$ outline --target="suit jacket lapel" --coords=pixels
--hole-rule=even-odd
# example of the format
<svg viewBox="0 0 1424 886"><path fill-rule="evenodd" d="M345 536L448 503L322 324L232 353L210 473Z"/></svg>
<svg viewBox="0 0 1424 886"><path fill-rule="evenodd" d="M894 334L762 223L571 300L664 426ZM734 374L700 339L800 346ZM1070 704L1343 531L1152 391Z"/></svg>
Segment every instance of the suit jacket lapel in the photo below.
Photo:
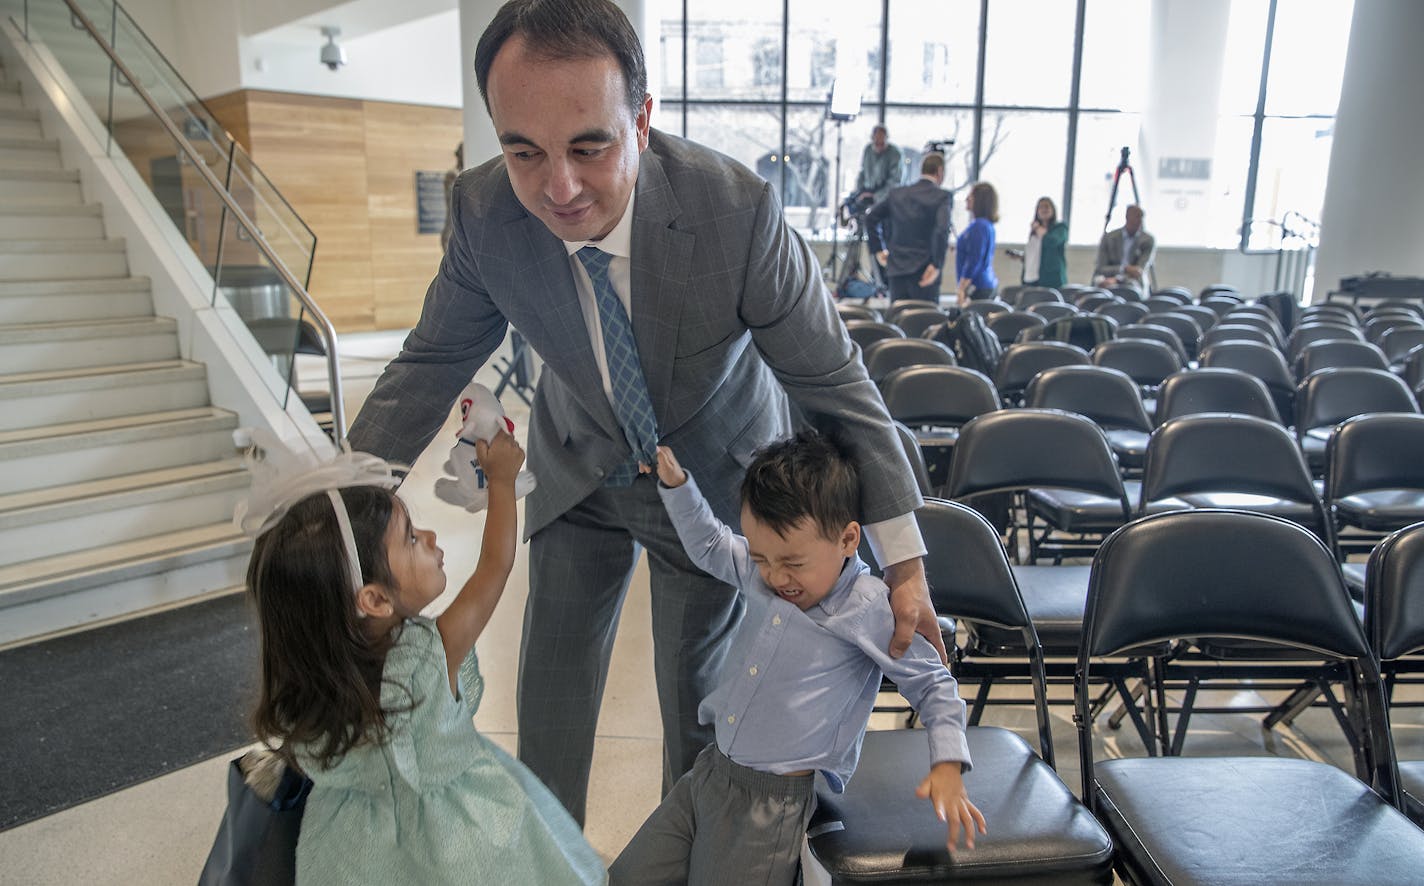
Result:
<svg viewBox="0 0 1424 886"><path fill-rule="evenodd" d="M670 395L674 362L684 294L690 278L695 235L671 227L681 210L657 155L646 150L641 156L633 208L634 214L631 247L631 318L641 362L655 414L665 416Z"/></svg>

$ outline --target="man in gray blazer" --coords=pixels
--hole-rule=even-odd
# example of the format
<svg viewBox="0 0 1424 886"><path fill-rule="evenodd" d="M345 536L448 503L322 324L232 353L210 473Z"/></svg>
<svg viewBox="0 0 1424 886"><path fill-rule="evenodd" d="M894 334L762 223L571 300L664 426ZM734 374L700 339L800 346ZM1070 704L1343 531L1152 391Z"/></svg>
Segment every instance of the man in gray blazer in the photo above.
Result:
<svg viewBox="0 0 1424 886"><path fill-rule="evenodd" d="M871 208L867 214L867 227L871 251L888 275L891 301L914 298L938 302L941 274L948 248L950 196L941 186L944 175L944 157L937 153L928 153L921 162L921 178L913 184L892 189L886 198ZM890 230L887 238L882 229L887 221Z"/></svg>
<svg viewBox="0 0 1424 886"><path fill-rule="evenodd" d="M1104 233L1100 241L1097 257L1094 281L1097 285L1109 287L1119 285L1144 290L1155 254L1155 238L1142 228L1144 213L1140 206L1133 204L1126 207L1124 227Z"/></svg>
<svg viewBox="0 0 1424 886"><path fill-rule="evenodd" d="M510 0L497 13L476 47L476 76L503 149L502 156L462 174L453 189L453 234L417 325L361 410L350 434L353 447L410 462L427 446L461 390L514 325L545 361L530 415L528 462L540 482L525 506L532 576L521 651L518 699L519 755L582 823L596 723L618 616L640 548L650 555L655 674L663 720L665 792L711 739L712 729L697 722L697 705L712 687L742 613L737 591L697 570L683 551L656 491L651 443L671 445L698 480L719 519L738 526L740 479L756 448L791 431L787 394L814 423L837 427L861 466L866 531L884 555L898 626L891 653L902 652L916 629L939 641L920 558L924 551L912 513L921 501L881 400L843 329L809 248L786 226L776 195L764 181L722 155L650 129L651 103L640 45L625 17L609 0Z"/></svg>

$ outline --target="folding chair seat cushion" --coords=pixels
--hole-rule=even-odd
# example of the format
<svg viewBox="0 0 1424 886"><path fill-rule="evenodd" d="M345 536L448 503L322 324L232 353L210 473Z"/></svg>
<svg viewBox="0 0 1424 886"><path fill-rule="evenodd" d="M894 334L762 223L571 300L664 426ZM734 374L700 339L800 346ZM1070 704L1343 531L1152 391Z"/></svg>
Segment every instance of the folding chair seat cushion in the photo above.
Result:
<svg viewBox="0 0 1424 886"><path fill-rule="evenodd" d="M1157 757L1101 761L1095 766L1099 807L1113 832L1119 835L1118 852L1138 883L1209 884L1283 883L1344 885L1417 882L1424 867L1424 837L1409 820L1354 777L1331 765L1298 759ZM1214 808L1235 809L1230 828L1211 826ZM1333 863L1348 858L1348 863L1322 866L1322 846L1338 847L1345 840L1350 850L1327 853Z"/></svg>
<svg viewBox="0 0 1424 886"><path fill-rule="evenodd" d="M818 807L809 828L811 850L837 883L909 884L921 883L1111 884L1113 842L1052 769L1018 735L997 727L972 727L966 731L974 768L964 776L966 789L989 823L988 834L977 835L974 851L962 850L951 860L946 848L946 825L938 821L926 801L917 801L912 794L927 772L928 744L924 730L873 731L866 734L857 771L842 795L818 790Z"/></svg>
<svg viewBox="0 0 1424 886"><path fill-rule="evenodd" d="M1109 532L1124 524L1121 506L1116 499L1072 489L1034 488L1026 493L1026 504L1035 516L1057 529L1067 532L1100 533ZM1186 508L1188 504L1178 499L1168 499L1148 505L1146 514ZM1126 480L1123 485L1130 501L1136 501L1140 492L1140 483Z"/></svg>
<svg viewBox="0 0 1424 886"><path fill-rule="evenodd" d="M1366 563L1344 563L1341 567L1346 586L1353 598L1360 600L1364 599L1366 583Z"/></svg>
<svg viewBox="0 0 1424 886"><path fill-rule="evenodd" d="M1046 655L1076 654L1081 633L1090 566L1031 566L1014 564L1012 568L1027 612L1039 636L1040 643ZM966 624L970 634L971 647L981 654L1019 654L1023 648L1023 637L1018 629L1006 629L983 623Z"/></svg>
<svg viewBox="0 0 1424 886"><path fill-rule="evenodd" d="M1424 491L1417 489L1382 489L1362 492L1337 499L1334 503L1336 510L1347 524L1359 527L1367 531L1382 532L1391 532L1424 519Z"/></svg>
<svg viewBox="0 0 1424 886"><path fill-rule="evenodd" d="M1183 493L1179 499L1193 508L1224 508L1265 513L1291 520L1311 528L1318 524L1318 514L1310 503L1248 493L1232 492Z"/></svg>
<svg viewBox="0 0 1424 886"><path fill-rule="evenodd" d="M1123 468L1135 470L1142 468L1144 462L1149 433L1130 429L1105 429L1105 434L1114 453Z"/></svg>

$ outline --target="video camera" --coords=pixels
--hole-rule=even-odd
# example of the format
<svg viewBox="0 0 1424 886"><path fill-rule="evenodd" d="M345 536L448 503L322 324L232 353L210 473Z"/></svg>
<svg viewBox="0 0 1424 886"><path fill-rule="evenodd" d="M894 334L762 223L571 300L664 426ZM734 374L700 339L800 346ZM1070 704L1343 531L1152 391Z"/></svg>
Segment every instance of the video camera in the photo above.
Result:
<svg viewBox="0 0 1424 886"><path fill-rule="evenodd" d="M925 148L925 153L933 153L948 154L948 149L956 144L956 139L952 138L938 140L932 140L927 142Z"/></svg>

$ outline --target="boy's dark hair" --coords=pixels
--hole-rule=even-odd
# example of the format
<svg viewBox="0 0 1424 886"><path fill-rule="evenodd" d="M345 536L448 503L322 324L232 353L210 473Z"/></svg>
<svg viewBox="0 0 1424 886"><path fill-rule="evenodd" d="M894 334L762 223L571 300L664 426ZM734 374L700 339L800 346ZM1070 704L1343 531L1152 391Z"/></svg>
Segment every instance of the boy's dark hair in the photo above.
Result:
<svg viewBox="0 0 1424 886"><path fill-rule="evenodd" d="M387 711L381 707L382 672L390 639L368 640L357 613L345 548L329 496L319 492L296 503L280 521L256 540L247 573L247 585L256 605L260 629L261 669L258 700L251 720L261 741L280 743L291 759L290 749L300 744L325 768L365 740L380 741L385 737ZM377 487L353 487L339 490L350 520L363 572L361 582L395 586L385 546L386 529L400 504L392 491Z"/></svg>
<svg viewBox="0 0 1424 886"><path fill-rule="evenodd" d="M783 536L808 516L824 538L836 540L846 525L859 519L860 493L858 470L854 461L836 441L813 430L802 430L792 437L772 443L758 451L744 478L741 489L742 502L756 519Z"/></svg>
<svg viewBox="0 0 1424 886"><path fill-rule="evenodd" d="M609 0L509 0L497 12L477 43L474 66L480 92L488 112L488 79L493 60L508 39L517 35L523 37L529 48L539 56L552 60L589 59L608 53L616 59L624 77L626 98L635 115L641 110L647 93L647 72L642 48L635 31L623 12Z"/></svg>

